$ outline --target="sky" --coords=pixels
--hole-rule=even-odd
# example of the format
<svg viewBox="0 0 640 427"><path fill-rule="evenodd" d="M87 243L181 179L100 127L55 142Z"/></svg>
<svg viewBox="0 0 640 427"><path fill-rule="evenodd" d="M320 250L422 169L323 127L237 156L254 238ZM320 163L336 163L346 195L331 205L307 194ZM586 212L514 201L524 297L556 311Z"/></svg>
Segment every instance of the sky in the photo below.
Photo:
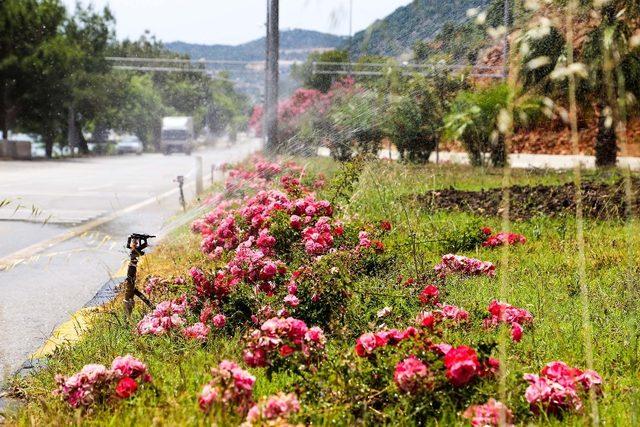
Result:
<svg viewBox="0 0 640 427"><path fill-rule="evenodd" d="M92 3L97 9L108 5L116 18L116 31L118 38L137 38L147 29L164 42L179 41L206 44L239 44L262 37L265 32L266 0L82 0L82 4ZM280 0L280 29L298 28L308 29L343 35L349 35L349 0ZM411 3L411 0L353 0L353 30L356 32L363 29L376 20L384 17L400 6ZM71 9L75 8L76 0L62 0Z"/></svg>

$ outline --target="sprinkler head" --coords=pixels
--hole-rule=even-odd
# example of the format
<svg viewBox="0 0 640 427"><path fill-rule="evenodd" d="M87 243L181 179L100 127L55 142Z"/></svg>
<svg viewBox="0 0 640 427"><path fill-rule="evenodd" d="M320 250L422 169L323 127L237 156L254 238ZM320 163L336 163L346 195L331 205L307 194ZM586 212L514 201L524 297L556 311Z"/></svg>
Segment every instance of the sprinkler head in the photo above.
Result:
<svg viewBox="0 0 640 427"><path fill-rule="evenodd" d="M142 251L148 247L148 239L154 238L157 236L152 235L133 233L128 237L127 242L126 248L131 250Z"/></svg>

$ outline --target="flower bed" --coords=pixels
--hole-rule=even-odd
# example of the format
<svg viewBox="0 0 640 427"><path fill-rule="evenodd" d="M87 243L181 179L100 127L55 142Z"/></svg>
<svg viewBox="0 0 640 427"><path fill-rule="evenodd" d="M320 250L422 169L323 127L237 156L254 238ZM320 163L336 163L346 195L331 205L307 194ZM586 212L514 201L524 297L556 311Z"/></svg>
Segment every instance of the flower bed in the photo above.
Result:
<svg viewBox="0 0 640 427"><path fill-rule="evenodd" d="M229 170L224 191L208 199L208 212L192 223L189 256L169 255L179 261L171 276L153 272L144 289L156 305L153 311L139 306L132 324L116 316L118 337L111 342L143 360L153 360L153 384L146 366L131 356L114 360L110 368L94 362L109 363L109 354L93 353L92 363L70 377L59 376L55 391L66 406L77 409L83 418L115 411L129 414L127 405L175 406L197 423L260 425L320 423L331 419L340 425L370 423L377 416L387 422L418 424L440 419L475 425L504 425L582 417L590 406L598 403L609 380L592 369L573 368L563 362L544 363L559 345L541 340L539 328L544 327L546 308L532 303L516 292L509 295L511 304L497 299L503 272L495 263L503 255L491 245L476 244L474 254L431 253L422 265L411 254L410 230L396 218L366 216L347 210L332 181L292 163L273 163L260 158ZM489 238L501 235L475 228L473 233ZM501 374L510 388L506 398L501 393ZM534 253L537 244L533 238L524 248ZM545 351L544 356L531 357L534 351ZM543 341L550 349L538 348Z"/></svg>

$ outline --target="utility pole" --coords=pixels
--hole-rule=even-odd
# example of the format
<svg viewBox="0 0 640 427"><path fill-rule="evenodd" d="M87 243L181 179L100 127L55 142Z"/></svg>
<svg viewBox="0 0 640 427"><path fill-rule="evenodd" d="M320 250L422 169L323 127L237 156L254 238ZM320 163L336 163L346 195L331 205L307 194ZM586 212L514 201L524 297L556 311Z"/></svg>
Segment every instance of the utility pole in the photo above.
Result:
<svg viewBox="0 0 640 427"><path fill-rule="evenodd" d="M279 0L267 0L267 40L266 53L265 104L266 149L267 152L272 154L277 150L278 144L277 136L278 134L278 120L277 116L278 96L279 66Z"/></svg>

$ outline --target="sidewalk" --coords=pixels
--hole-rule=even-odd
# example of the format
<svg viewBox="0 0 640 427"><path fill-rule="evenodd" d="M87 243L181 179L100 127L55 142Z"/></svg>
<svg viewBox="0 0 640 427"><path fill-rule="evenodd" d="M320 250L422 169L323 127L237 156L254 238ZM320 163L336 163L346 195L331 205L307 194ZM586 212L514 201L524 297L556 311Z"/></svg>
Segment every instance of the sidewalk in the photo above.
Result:
<svg viewBox="0 0 640 427"><path fill-rule="evenodd" d="M555 169L559 170L564 169L570 169L581 163L586 169L591 169L595 168L595 157L584 155L560 155L538 154L509 154L509 163L512 168L523 168L527 169L540 168ZM439 152L439 163L469 164L469 159L467 153L455 152ZM640 157L618 157L618 167L624 167L629 166L632 170L636 171L640 170ZM389 157L389 150L379 150L378 157L388 159ZM396 161L399 157L399 153L394 150L391 153L391 158ZM436 153L434 152L429 159L432 163L436 161Z"/></svg>
<svg viewBox="0 0 640 427"><path fill-rule="evenodd" d="M574 168L577 164L582 163L583 167L589 169L595 169L595 156L579 155L561 155L539 154L525 154L509 154L509 163L512 168L527 169L553 169L557 170L570 169ZM439 152L439 163L470 164L468 154L462 152ZM640 171L640 157L618 157L618 167L624 167L629 166L632 171ZM399 153L395 150L386 150L378 150L378 157L381 159L386 159L399 160ZM330 157L330 150L325 147L319 147L317 154L322 157ZM433 152L429 160L432 164L436 162L436 153Z"/></svg>

